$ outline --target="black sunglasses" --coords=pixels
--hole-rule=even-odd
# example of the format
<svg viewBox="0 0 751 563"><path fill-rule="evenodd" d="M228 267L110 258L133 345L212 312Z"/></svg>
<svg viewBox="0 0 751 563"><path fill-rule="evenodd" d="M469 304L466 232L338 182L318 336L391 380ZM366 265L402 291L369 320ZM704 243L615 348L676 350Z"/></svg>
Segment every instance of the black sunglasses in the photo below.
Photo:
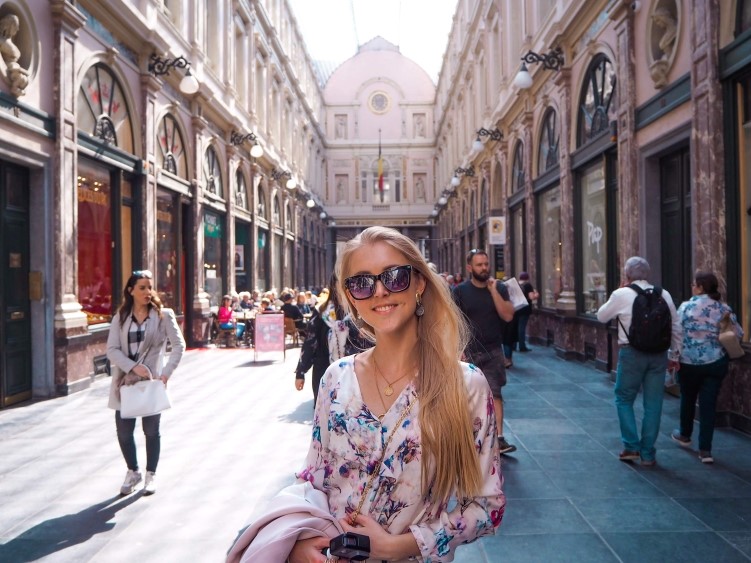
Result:
<svg viewBox="0 0 751 563"><path fill-rule="evenodd" d="M132 272L132 275L137 277L140 278L149 278L149 279L153 278L152 272L149 270L136 270Z"/></svg>
<svg viewBox="0 0 751 563"><path fill-rule="evenodd" d="M394 293L402 292L409 288L411 281L411 274L414 268L410 265L404 265L390 268L377 275L367 274L360 274L346 278L344 281L344 286L355 300L363 300L372 297L375 292L376 282L379 280L389 292Z"/></svg>

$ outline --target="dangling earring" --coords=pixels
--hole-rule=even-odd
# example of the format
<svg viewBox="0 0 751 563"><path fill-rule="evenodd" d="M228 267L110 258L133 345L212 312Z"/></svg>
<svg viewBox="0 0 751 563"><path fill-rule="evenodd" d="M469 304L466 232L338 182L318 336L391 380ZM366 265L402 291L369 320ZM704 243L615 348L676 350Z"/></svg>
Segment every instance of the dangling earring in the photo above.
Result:
<svg viewBox="0 0 751 563"><path fill-rule="evenodd" d="M417 306L416 307L415 314L418 318L423 316L425 312L425 309L421 302L421 295L418 291L416 294L416 302Z"/></svg>

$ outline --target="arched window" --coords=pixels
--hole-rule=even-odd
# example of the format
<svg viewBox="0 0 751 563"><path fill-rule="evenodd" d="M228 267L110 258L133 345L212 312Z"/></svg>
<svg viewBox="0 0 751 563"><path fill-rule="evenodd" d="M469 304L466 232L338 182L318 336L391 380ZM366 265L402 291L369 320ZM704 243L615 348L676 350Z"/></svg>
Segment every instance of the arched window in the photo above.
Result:
<svg viewBox="0 0 751 563"><path fill-rule="evenodd" d="M131 117L125 99L123 91L115 76L109 68L100 62L89 68L82 81L78 96L78 102L77 125L79 129L92 135L105 143L114 145L126 152L133 154L134 150Z"/></svg>
<svg viewBox="0 0 751 563"><path fill-rule="evenodd" d="M518 140L514 153L511 182L512 188L512 194L524 188L525 180L523 143Z"/></svg>
<svg viewBox="0 0 751 563"><path fill-rule="evenodd" d="M557 116L556 112L553 108L549 108L546 112L543 121L538 150L538 175L541 175L549 169L558 164L559 158L559 135L557 127Z"/></svg>
<svg viewBox="0 0 751 563"><path fill-rule="evenodd" d="M285 222L286 230L291 231L292 229L292 215L291 208L289 203L288 201L285 205Z"/></svg>
<svg viewBox="0 0 751 563"><path fill-rule="evenodd" d="M159 149L158 157L161 168L184 179L188 178L187 167L187 159L185 149L185 145L176 120L171 114L166 114L161 122L157 134Z"/></svg>
<svg viewBox="0 0 751 563"><path fill-rule="evenodd" d="M238 169L235 176L236 180L235 184L236 188L236 204L237 206L247 210L248 208L247 187L244 176L241 170Z"/></svg>
<svg viewBox="0 0 751 563"><path fill-rule="evenodd" d="M579 112L577 146L582 146L609 128L610 121L616 118L615 114L617 104L616 97L616 74L613 66L607 57L601 54L595 57L586 73L579 105Z"/></svg>
<svg viewBox="0 0 751 563"><path fill-rule="evenodd" d="M281 225L281 210L279 201L279 197L274 197L273 204L273 211L272 222L277 225Z"/></svg>
<svg viewBox="0 0 751 563"><path fill-rule="evenodd" d="M222 198L224 197L220 163L216 152L213 147L209 147L206 151L204 159L203 172L204 188L210 193Z"/></svg>
<svg viewBox="0 0 751 563"><path fill-rule="evenodd" d="M258 189L257 208L257 214L262 218L268 220L267 211L265 190L259 185Z"/></svg>

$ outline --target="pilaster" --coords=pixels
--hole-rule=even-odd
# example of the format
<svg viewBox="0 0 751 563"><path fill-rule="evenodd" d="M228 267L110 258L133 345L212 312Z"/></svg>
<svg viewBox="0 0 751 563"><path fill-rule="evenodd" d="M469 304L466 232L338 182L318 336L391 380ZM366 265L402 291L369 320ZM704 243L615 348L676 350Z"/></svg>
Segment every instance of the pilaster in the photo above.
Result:
<svg viewBox="0 0 751 563"><path fill-rule="evenodd" d="M694 266L703 270L715 271L720 279L725 280L726 264L726 245L724 147L723 136L716 133L723 130L722 107L722 87L719 77L719 0L691 0L688 13L691 20L690 27L692 126L690 151L692 167L692 220L695 245Z"/></svg>
<svg viewBox="0 0 751 563"><path fill-rule="evenodd" d="M53 178L54 190L54 210L55 235L54 248L56 260L54 279L55 310L54 321L56 336L65 337L88 333L87 319L77 299L77 254L76 231L78 207L77 196L77 150L75 102L76 98L76 44L79 31L85 23L85 17L70 3L64 0L50 0L54 29L54 100L56 120L56 133Z"/></svg>
<svg viewBox="0 0 751 563"><path fill-rule="evenodd" d="M642 225L639 212L639 199L641 195L641 188L638 181L637 172L638 166L635 133L636 81L634 59L634 20L633 11L625 6L626 2L620 1L611 9L609 16L614 22L614 27L617 39L615 68L617 77L618 101L616 129L618 149L617 173L618 177L618 249L622 256L613 259L640 254L639 245L639 236Z"/></svg>
<svg viewBox="0 0 751 563"><path fill-rule="evenodd" d="M576 315L575 274L575 254L574 218L573 175L570 156L571 149L570 141L576 115L569 111L561 111L559 116L561 148L559 154L560 174L561 212L561 292L555 308L560 315ZM556 74L554 81L559 93L560 108L571 108L571 78L569 69L563 68Z"/></svg>

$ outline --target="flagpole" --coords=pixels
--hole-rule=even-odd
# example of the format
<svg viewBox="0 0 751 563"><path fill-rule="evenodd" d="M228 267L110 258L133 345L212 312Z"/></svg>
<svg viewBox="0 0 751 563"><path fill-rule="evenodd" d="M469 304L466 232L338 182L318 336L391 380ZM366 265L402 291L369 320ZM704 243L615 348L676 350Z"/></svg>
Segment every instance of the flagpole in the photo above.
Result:
<svg viewBox="0 0 751 563"><path fill-rule="evenodd" d="M381 139L381 130L379 127L379 142L378 165L378 186L381 204L384 200L384 189L383 166L382 154Z"/></svg>

